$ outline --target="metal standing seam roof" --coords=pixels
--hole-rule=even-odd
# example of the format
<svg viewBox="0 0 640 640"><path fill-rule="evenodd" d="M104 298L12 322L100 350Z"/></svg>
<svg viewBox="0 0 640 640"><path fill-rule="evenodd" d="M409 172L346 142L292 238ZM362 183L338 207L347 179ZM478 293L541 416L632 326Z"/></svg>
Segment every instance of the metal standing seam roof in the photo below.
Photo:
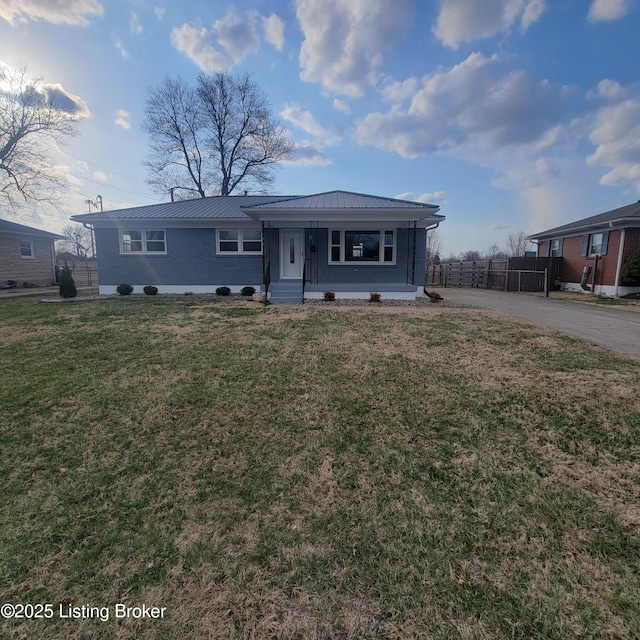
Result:
<svg viewBox="0 0 640 640"><path fill-rule="evenodd" d="M255 209L337 209L427 209L435 212L441 208L437 205L410 201L343 191L332 191L308 196L299 196L291 198L284 198L279 201L257 204L251 208Z"/></svg>
<svg viewBox="0 0 640 640"><path fill-rule="evenodd" d="M407 209L428 211L433 215L439 210L439 206L435 205L341 191L334 191L308 196L291 195L265 196L216 196L101 212L74 215L71 219L81 222L98 222L102 220L131 219L141 220L162 219L190 220L197 219L251 219L243 210L253 209L296 210L304 209L315 210L347 209L356 210Z"/></svg>
<svg viewBox="0 0 640 640"><path fill-rule="evenodd" d="M52 240L65 238L64 236L29 226L11 222L6 220L0 219L0 232L38 236Z"/></svg>
<svg viewBox="0 0 640 640"><path fill-rule="evenodd" d="M627 221L637 219L640 227L640 201L610 211L599 214L557 227L529 236L531 238L537 239L546 237L559 235L574 231L580 232L586 229L604 226L611 222L620 221Z"/></svg>
<svg viewBox="0 0 640 640"><path fill-rule="evenodd" d="M286 196L214 196L189 200L162 203L137 207L84 214L73 215L72 219L81 222L98 222L102 220L127 219L243 219L250 220L249 216L242 212L241 208L279 200Z"/></svg>

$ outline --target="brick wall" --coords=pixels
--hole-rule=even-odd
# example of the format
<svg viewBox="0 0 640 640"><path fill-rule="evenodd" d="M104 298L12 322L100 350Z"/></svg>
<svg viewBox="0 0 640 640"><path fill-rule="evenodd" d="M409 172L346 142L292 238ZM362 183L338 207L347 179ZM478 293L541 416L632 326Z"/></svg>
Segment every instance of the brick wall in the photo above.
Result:
<svg viewBox="0 0 640 640"><path fill-rule="evenodd" d="M581 281L583 270L586 265L593 269L595 265L595 258L581 255L583 239L583 233L581 235L563 238L562 254L563 260L562 276L566 281L575 283ZM597 268L596 285L615 286L615 278L621 234L620 230L609 230L607 254L599 258ZM548 240L539 243L538 256L546 256ZM625 243L625 254L632 241L629 237L629 230L627 230L627 239ZM588 278L591 285L593 272ZM637 244L637 234L635 238Z"/></svg>
<svg viewBox="0 0 640 640"><path fill-rule="evenodd" d="M39 285L49 285L54 281L52 253L52 241L33 237L13 235L0 235L0 283L9 280L16 280L20 287L24 281ZM34 258L21 258L20 245L20 240L32 240Z"/></svg>

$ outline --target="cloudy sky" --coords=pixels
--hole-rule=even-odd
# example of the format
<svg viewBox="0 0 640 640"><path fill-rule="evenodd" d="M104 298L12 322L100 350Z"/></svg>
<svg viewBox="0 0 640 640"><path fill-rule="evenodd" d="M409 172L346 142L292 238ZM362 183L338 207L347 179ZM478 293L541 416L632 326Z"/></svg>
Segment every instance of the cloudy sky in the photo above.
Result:
<svg viewBox="0 0 640 640"><path fill-rule="evenodd" d="M275 193L302 194L339 189L425 201L440 205L447 221L441 226L444 255L503 243L510 232L522 229L532 233L633 202L640 198L640 85L637 42L640 29L640 0L239 0L235 2L175 0L0 0L0 63L24 66L75 103L81 121L80 134L55 157L71 184L64 210L69 216L89 210L85 200L101 195L106 209L157 202L162 199L146 185L144 163L148 141L140 126L148 88L159 84L165 75L194 81L199 72L223 70L251 74L271 100L272 108L297 146L295 158L277 172ZM60 216L44 213L38 226L58 230L66 223Z"/></svg>

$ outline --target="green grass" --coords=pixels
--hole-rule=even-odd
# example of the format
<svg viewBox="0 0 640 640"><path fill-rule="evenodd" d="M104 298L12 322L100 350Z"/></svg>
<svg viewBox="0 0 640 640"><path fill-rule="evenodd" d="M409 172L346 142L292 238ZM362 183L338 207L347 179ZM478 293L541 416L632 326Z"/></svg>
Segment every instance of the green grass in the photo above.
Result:
<svg viewBox="0 0 640 640"><path fill-rule="evenodd" d="M23 298L0 303L2 383L0 391L0 603L54 603L56 615L50 620L0 620L2 638L77 639L85 628L95 630L95 639L254 638L639 638L640 609L640 510L638 506L640 455L640 365L576 340L472 310L418 308L340 309L267 307L186 297L49 304ZM161 620L114 620L113 607L118 602L167 608ZM58 604L112 607L109 621L59 619Z"/></svg>

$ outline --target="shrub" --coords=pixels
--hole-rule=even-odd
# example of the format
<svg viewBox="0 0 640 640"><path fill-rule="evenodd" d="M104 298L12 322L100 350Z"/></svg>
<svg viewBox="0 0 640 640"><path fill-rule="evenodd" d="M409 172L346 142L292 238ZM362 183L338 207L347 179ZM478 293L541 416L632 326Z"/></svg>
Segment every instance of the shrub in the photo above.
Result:
<svg viewBox="0 0 640 640"><path fill-rule="evenodd" d="M372 303L377 303L381 302L381 296L379 293L373 292L370 295L369 302Z"/></svg>
<svg viewBox="0 0 640 640"><path fill-rule="evenodd" d="M640 285L640 249L638 249L628 259L623 266L621 272L623 285L631 286Z"/></svg>
<svg viewBox="0 0 640 640"><path fill-rule="evenodd" d="M151 295L149 296L157 295L158 291L158 288L154 286L148 285L144 286L143 290L146 295Z"/></svg>
<svg viewBox="0 0 640 640"><path fill-rule="evenodd" d="M246 296L253 296L254 292L256 291L254 287L250 286L246 286L241 289L241 295Z"/></svg>
<svg viewBox="0 0 640 640"><path fill-rule="evenodd" d="M71 270L66 261L61 270L59 280L59 295L64 298L73 298L77 296L77 290L73 278L71 274Z"/></svg>
<svg viewBox="0 0 640 640"><path fill-rule="evenodd" d="M323 300L326 301L334 301L335 299L335 293L333 292L328 291L323 293Z"/></svg>
<svg viewBox="0 0 640 640"><path fill-rule="evenodd" d="M228 296L232 293L231 292L230 288L226 286L221 286L223 287L218 287L215 291L216 294L220 296Z"/></svg>
<svg viewBox="0 0 640 640"><path fill-rule="evenodd" d="M185 291L183 295L188 296L194 295L193 294L193 292L191 291Z"/></svg>
<svg viewBox="0 0 640 640"><path fill-rule="evenodd" d="M25 288L38 288L36 287L39 286L34 283L27 281L26 281L22 283L22 287Z"/></svg>
<svg viewBox="0 0 640 640"><path fill-rule="evenodd" d="M133 291L133 286L129 284L125 283L121 283L123 284L118 285L116 289L116 290L118 294L123 296L130 295Z"/></svg>

